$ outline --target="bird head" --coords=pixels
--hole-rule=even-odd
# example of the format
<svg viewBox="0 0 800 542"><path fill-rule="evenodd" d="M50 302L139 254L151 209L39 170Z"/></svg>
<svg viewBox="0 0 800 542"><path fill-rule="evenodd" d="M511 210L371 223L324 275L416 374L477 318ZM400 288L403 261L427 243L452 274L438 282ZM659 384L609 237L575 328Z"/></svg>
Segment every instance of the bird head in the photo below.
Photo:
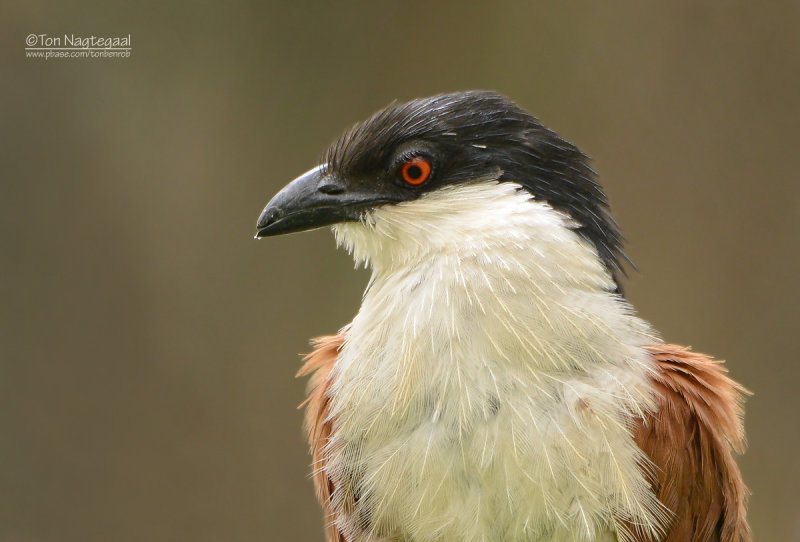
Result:
<svg viewBox="0 0 800 542"><path fill-rule="evenodd" d="M321 164L292 181L268 202L257 222L257 238L333 225L339 241L370 263L379 258L397 259L401 254L423 254L428 250L441 250L458 238L479 241L481 231L512 238L516 235L510 224L510 201L534 201L556 212L565 226L590 245L612 279L615 289L625 256L622 252L622 237L609 211L606 197L596 180L586 155L506 97L491 91L466 91L391 104L347 131L327 150Z"/></svg>

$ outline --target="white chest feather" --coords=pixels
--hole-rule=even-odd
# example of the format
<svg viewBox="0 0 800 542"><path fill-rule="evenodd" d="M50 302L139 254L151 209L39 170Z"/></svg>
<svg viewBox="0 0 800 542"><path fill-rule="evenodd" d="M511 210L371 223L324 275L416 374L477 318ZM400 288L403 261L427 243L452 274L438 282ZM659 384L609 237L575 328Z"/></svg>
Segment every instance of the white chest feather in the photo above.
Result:
<svg viewBox="0 0 800 542"><path fill-rule="evenodd" d="M336 226L338 240L373 268L373 277L333 372L331 415L336 424L325 467L333 480L353 493L354 510L339 510L343 528L359 540L447 541L626 540L622 523L639 524L644 532L656 532L664 516L643 474L648 464L630 436L629 419L653 407L648 377L652 362L641 347L654 341L646 324L632 315L629 305L608 291L612 282L592 247L575 233L566 217L508 183L482 183L438 190L418 200L375 210L366 223Z"/></svg>

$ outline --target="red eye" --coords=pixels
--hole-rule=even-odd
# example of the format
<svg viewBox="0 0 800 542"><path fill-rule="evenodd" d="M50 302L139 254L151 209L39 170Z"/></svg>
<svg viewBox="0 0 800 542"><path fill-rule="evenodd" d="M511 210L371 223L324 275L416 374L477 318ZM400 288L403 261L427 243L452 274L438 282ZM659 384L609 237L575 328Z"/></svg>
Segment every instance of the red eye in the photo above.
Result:
<svg viewBox="0 0 800 542"><path fill-rule="evenodd" d="M412 185L419 185L425 182L429 178L431 171L431 165L426 159L418 157L408 160L402 167L402 176L405 182Z"/></svg>

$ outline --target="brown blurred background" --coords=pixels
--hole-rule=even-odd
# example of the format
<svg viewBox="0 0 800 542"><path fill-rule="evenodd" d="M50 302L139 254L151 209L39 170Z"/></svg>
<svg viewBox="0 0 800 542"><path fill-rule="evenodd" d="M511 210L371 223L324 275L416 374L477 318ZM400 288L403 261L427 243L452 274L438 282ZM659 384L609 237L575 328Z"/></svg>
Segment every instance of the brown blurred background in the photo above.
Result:
<svg viewBox="0 0 800 542"><path fill-rule="evenodd" d="M317 5L253 3L213 4L4 3L0 20L0 225L0 540L5 542L184 541L321 541L321 521L308 477L309 463L300 427L304 383L293 378L310 336L336 331L355 314L366 278L324 231L254 242L255 219L268 198L289 179L310 167L341 130L391 100L467 88L490 88L506 93L593 156L637 266L626 288L633 303L667 338L728 360L732 375L756 393L746 404L750 449L740 462L753 493L750 516L758 541L800 541L800 402L798 395L800 336L798 148L800 137L800 3L703 2L510 4L470 1L455 4L404 3ZM133 52L129 59L26 60L24 38L31 33L115 36L131 34Z"/></svg>

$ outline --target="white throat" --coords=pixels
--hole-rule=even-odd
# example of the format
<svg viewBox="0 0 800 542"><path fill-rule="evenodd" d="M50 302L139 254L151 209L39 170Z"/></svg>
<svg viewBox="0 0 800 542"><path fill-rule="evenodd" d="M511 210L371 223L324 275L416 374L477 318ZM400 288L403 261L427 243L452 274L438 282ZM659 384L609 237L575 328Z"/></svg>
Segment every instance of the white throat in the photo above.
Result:
<svg viewBox="0 0 800 542"><path fill-rule="evenodd" d="M374 271L360 310L348 330L347 339L333 373L331 415L336 421L335 437L329 445L329 475L359 493L358 518L343 513L343 528L368 540L396 537L417 540L603 540L626 522L642 525L645 532L656 532L664 517L642 472L646 462L629 434L629 419L653 407L648 375L653 366L642 346L656 341L646 323L634 316L628 303L611 292L615 285L593 246L576 233L571 219L512 183L484 182L442 188L413 201L381 207L368 214L362 223L335 225L336 240Z"/></svg>

